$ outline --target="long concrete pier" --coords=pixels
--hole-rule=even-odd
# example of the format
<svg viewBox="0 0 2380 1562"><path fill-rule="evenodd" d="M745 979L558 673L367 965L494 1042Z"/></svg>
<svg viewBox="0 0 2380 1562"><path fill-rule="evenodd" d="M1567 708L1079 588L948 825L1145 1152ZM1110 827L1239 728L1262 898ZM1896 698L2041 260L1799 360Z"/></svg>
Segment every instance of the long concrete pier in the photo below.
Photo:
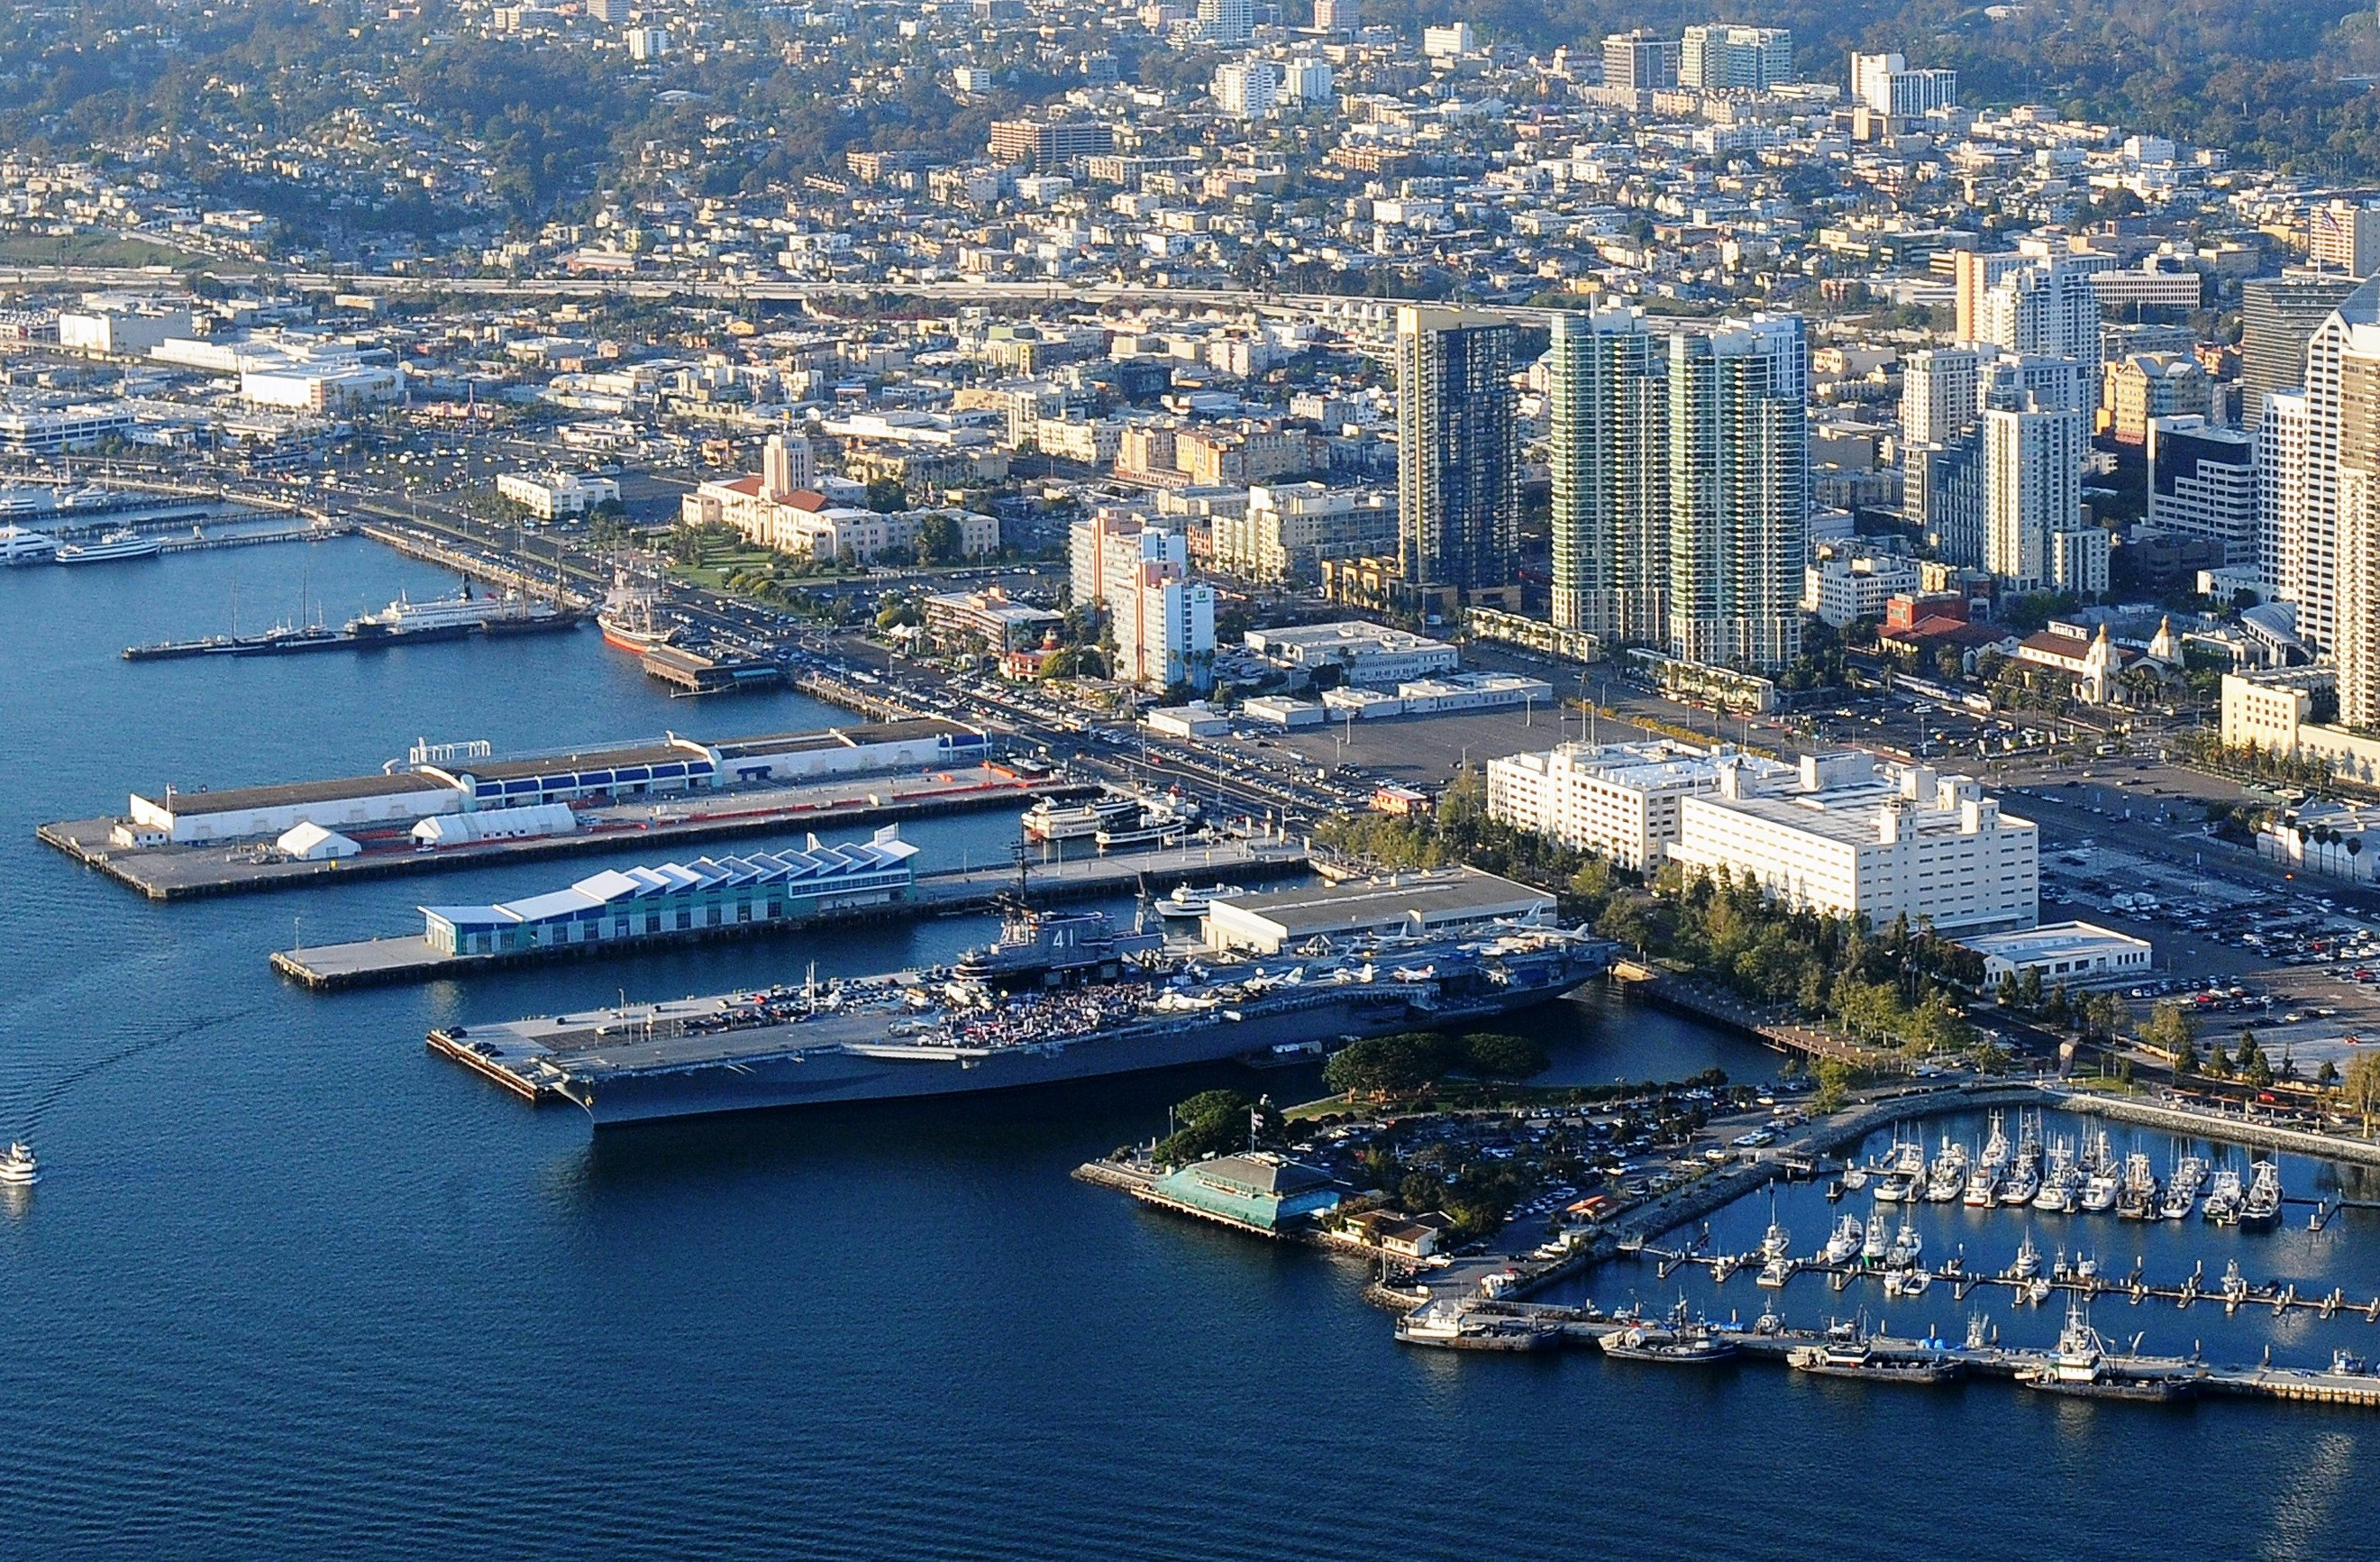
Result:
<svg viewBox="0 0 2380 1562"><path fill-rule="evenodd" d="M420 852L405 833L354 831L367 849L361 856L316 861L291 860L259 840L227 845L136 847L117 843L115 816L45 823L35 833L45 843L157 901L266 890L612 850L649 843L678 843L762 833L868 824L982 809L1023 808L1040 797L1074 798L1096 794L1096 785L1022 778L979 765L911 775L850 776L791 787L726 791L580 811L589 826L568 835L476 843Z"/></svg>
<svg viewBox="0 0 2380 1562"><path fill-rule="evenodd" d="M493 969L554 960L627 955L725 938L755 938L857 922L954 914L987 909L1018 885L1013 868L996 867L921 874L907 900L844 909L809 918L735 923L493 953L454 954L436 949L422 934L273 952L269 962L280 974L317 990L455 979ZM1128 893L1143 885L1154 891L1225 875L1236 880L1255 880L1301 872L1308 865L1305 852L1293 848L1232 841L1221 845L1103 857L1034 868L1025 882L1026 898L1040 902Z"/></svg>

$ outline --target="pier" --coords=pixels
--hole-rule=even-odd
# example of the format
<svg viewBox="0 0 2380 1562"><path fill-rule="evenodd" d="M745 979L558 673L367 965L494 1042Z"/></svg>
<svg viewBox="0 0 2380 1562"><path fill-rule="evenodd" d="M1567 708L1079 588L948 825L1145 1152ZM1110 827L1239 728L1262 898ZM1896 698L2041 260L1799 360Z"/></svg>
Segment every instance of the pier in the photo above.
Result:
<svg viewBox="0 0 2380 1562"><path fill-rule="evenodd" d="M919 775L844 777L787 787L710 792L664 800L616 804L581 811L582 828L569 835L489 841L418 851L406 830L353 830L365 850L360 856L309 861L285 858L267 839L208 845L132 847L118 839L116 816L53 822L37 827L38 839L157 901L268 890L356 878L438 872L452 866L473 866L758 834L868 824L991 808L1025 808L1039 797L1074 798L1095 795L1096 785L1014 775L984 764Z"/></svg>
<svg viewBox="0 0 2380 1562"><path fill-rule="evenodd" d="M1014 869L1002 866L919 874L910 899L848 909L820 916L667 931L640 935L484 954L450 954L435 949L422 934L274 951L269 961L282 975L316 990L452 979L492 969L552 960L633 954L722 939L746 939L857 922L953 915L985 909L1018 889ZM1036 904L1130 893L1142 886L1158 891L1226 873L1237 879L1258 879L1303 872L1308 863L1304 851L1293 848L1233 841L1215 846L1084 860L1035 868L1024 885L1026 897Z"/></svg>
<svg viewBox="0 0 2380 1562"><path fill-rule="evenodd" d="M170 539L164 543L161 551L168 555L289 543L312 543L358 535L359 528L350 522L313 522L303 526L264 531L233 532Z"/></svg>

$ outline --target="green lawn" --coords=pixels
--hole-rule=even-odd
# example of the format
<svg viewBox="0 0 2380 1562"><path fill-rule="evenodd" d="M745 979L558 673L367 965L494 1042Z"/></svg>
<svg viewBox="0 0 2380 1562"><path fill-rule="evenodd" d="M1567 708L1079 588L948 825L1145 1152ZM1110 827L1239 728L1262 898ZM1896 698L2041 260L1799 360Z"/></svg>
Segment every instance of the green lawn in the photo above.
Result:
<svg viewBox="0 0 2380 1562"><path fill-rule="evenodd" d="M208 263L208 258L143 240L96 234L79 234L63 238L30 234L0 234L0 262L31 264L66 264L128 267L161 265L193 271Z"/></svg>

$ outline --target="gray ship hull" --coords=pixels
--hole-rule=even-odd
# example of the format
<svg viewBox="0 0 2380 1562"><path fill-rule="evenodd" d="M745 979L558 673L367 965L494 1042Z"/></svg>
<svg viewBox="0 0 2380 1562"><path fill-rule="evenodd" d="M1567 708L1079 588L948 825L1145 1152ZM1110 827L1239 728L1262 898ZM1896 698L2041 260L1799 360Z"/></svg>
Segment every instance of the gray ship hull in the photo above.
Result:
<svg viewBox="0 0 2380 1562"><path fill-rule="evenodd" d="M745 1051L729 1059L685 1065L577 1071L559 1085L560 1093L586 1108L598 1127L747 1111L1002 1091L1258 1056L1278 1046L1469 1023L1545 1002L1573 989L1602 968L1595 967L1542 985L1504 989L1453 1004L1431 1005L1427 991L1384 983L1206 1014L1148 1019L1071 1040L959 1054L945 1048L882 1044L790 1046L783 1052Z"/></svg>

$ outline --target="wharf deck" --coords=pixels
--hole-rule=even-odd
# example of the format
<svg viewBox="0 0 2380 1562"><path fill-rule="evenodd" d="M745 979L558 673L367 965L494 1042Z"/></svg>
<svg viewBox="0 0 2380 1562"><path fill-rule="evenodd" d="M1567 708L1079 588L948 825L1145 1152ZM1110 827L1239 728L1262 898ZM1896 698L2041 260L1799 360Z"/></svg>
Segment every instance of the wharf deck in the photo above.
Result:
<svg viewBox="0 0 2380 1562"><path fill-rule="evenodd" d="M491 954L452 955L433 948L422 934L275 951L271 966L285 976L318 990L452 979L485 970L547 960L625 955L718 939L775 935L855 921L956 914L988 908L1017 884L1013 869L998 867L919 874L912 899L852 909L810 918L740 923ZM1227 874L1245 880L1302 872L1308 859L1294 848L1235 842L1223 845L1084 860L1035 869L1026 883L1027 897L1043 902L1129 892L1144 885L1153 891Z"/></svg>
<svg viewBox="0 0 2380 1562"><path fill-rule="evenodd" d="M981 809L1025 806L1043 796L1065 799L1094 795L1096 785L1019 778L987 767L965 767L923 775L844 777L791 787L700 794L669 800L581 811L590 825L572 835L485 842L419 852L405 833L358 836L367 848L360 856L318 861L290 861L263 842L195 846L127 847L115 844L114 816L45 823L35 832L42 841L157 901L315 885L324 883L613 850L653 842L674 843L771 832L875 824Z"/></svg>

